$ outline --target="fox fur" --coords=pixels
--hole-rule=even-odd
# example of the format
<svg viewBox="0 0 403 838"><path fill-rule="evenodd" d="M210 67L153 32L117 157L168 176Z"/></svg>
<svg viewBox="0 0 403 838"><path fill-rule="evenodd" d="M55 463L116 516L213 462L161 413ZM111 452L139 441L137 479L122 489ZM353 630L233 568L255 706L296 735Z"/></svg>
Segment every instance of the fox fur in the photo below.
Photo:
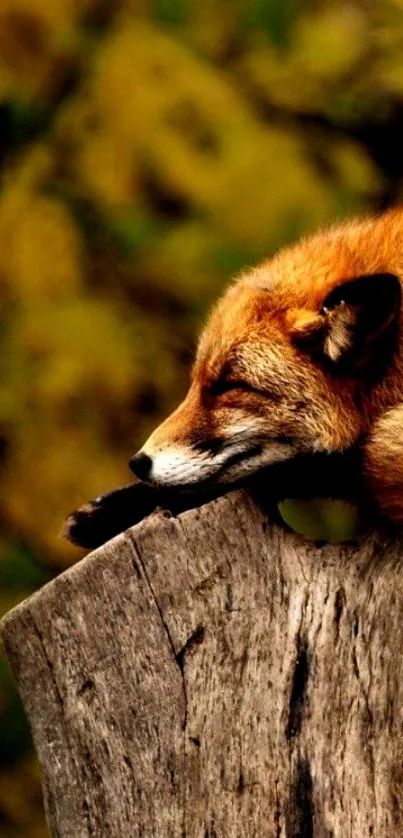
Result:
<svg viewBox="0 0 403 838"><path fill-rule="evenodd" d="M403 522L403 325L402 302L403 262L403 209L396 209L378 217L362 219L322 231L284 250L255 269L244 273L230 286L213 311L200 338L188 393L181 405L154 432L139 453L130 460L133 471L151 492L161 493L178 510L197 504L194 498L208 498L263 475L270 492L271 475L279 478L279 464L306 463L306 457L331 463L329 457L343 458L354 450L363 492L369 491L381 514L399 527ZM109 514L109 535L139 519L135 511L113 518L110 504L119 507L115 492L71 514L65 529L69 538L88 547L100 542L95 530L102 529Z"/></svg>

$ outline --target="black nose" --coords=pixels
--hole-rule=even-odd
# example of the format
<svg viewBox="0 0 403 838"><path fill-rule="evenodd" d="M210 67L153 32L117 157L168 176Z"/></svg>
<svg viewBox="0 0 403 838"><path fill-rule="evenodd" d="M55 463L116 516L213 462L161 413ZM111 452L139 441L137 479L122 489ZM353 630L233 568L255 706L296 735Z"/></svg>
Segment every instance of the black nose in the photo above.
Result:
<svg viewBox="0 0 403 838"><path fill-rule="evenodd" d="M132 471L136 476L142 480L146 480L150 474L152 467L152 458L146 454L140 451L132 457L129 461L129 466Z"/></svg>

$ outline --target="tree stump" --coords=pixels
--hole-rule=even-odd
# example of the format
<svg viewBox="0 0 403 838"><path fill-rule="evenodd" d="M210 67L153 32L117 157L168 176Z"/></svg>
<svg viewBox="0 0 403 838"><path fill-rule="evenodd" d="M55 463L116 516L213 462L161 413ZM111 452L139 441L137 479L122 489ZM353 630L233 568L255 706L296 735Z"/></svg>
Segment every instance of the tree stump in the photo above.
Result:
<svg viewBox="0 0 403 838"><path fill-rule="evenodd" d="M324 546L320 548L270 523L245 492L238 492L175 518L156 514L85 558L14 610L3 621L3 640L32 728L42 766L45 803L51 835L60 838L152 838L387 838L403 834L403 545L382 534L372 533L357 546Z"/></svg>

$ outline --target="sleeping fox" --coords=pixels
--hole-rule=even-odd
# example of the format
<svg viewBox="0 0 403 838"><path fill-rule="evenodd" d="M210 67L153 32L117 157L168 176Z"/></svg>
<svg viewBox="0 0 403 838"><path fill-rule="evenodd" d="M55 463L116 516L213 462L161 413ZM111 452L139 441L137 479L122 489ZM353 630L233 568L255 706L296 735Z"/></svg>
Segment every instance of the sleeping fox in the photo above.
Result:
<svg viewBox="0 0 403 838"><path fill-rule="evenodd" d="M268 492L283 482L281 474L292 475L295 463L306 472L306 461L321 463L325 472L335 460L344 463L353 452L355 473L372 495L381 514L397 525L403 524L403 340L402 301L403 261L403 210L396 209L376 218L358 220L321 232L285 250L257 268L241 275L216 305L201 336L187 396L180 406L155 430L139 452L130 459L131 470L142 481L100 497L71 515L65 524L68 538L86 547L94 547L147 514L158 505L178 512L263 476Z"/></svg>

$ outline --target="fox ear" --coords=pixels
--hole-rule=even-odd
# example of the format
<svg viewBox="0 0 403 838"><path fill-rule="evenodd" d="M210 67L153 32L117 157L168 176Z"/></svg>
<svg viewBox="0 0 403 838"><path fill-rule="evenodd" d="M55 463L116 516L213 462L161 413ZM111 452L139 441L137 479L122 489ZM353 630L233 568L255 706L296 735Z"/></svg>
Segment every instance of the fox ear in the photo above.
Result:
<svg viewBox="0 0 403 838"><path fill-rule="evenodd" d="M369 366L374 362L387 362L396 343L398 322L402 296L401 284L397 276L387 273L380 273L360 277L340 284L329 293L323 302L321 314L324 318L324 333L323 352L335 364L345 364L350 368L362 369Z"/></svg>
<svg viewBox="0 0 403 838"><path fill-rule="evenodd" d="M364 368L371 368L387 363L396 345L398 323L402 296L401 285L397 276L387 273L378 273L343 282L331 291L324 300L319 313L302 310L290 312L292 337L296 343L318 357L324 357L338 370L351 372L355 370L362 372Z"/></svg>

